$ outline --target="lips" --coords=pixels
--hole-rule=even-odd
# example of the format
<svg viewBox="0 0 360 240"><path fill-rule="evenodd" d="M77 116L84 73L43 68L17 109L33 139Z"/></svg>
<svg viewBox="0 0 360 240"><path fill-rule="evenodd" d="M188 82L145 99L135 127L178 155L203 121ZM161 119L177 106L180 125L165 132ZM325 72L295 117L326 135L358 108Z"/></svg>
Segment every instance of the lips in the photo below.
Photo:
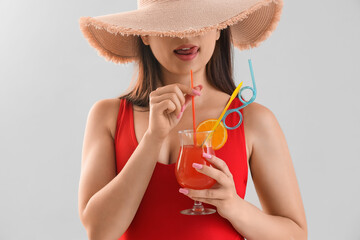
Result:
<svg viewBox="0 0 360 240"><path fill-rule="evenodd" d="M197 53L199 49L199 47L194 45L188 44L186 45L182 45L175 49L174 51L176 54L183 55L189 55Z"/></svg>

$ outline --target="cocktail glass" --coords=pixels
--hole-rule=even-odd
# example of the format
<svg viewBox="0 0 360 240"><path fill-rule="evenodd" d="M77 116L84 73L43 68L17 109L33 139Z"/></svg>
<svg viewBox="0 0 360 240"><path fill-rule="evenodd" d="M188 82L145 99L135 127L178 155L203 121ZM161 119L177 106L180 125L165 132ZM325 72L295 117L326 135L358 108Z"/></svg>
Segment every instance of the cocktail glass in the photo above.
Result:
<svg viewBox="0 0 360 240"><path fill-rule="evenodd" d="M203 153L207 153L212 155L216 155L211 145L212 141L212 131L196 132L192 130L184 130L178 132L180 139L180 149L178 158L175 167L175 174L178 182L183 188L196 189L208 189L212 187L216 182L213 178L208 177L208 176L198 172L197 170L193 168L192 164L195 163L211 166L211 164L203 157ZM195 201L193 208L191 209L182 210L181 213L187 215L205 215L215 213L217 210L209 208L204 208L201 202Z"/></svg>

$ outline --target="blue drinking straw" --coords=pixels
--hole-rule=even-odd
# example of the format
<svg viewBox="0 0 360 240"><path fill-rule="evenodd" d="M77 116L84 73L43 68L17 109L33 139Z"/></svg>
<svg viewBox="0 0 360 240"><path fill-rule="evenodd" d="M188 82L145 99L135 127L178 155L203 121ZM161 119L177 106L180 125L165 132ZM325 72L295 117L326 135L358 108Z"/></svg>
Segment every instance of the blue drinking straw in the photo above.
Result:
<svg viewBox="0 0 360 240"><path fill-rule="evenodd" d="M244 108L251 103L256 99L257 92L254 75L251 58L250 60L249 58L248 61L252 82L253 87L247 86L244 87L240 89L240 91L238 95L239 100L242 102L242 106L239 107L234 109L230 109L227 111L226 112L222 119L224 125L227 129L232 130L236 129L237 128L241 125L243 118L242 113L241 115L240 109ZM233 112L236 112L239 116L239 121L234 127L230 127L226 125L226 117ZM247 89L248 89L252 92L252 96L250 100L248 101L243 100L241 92Z"/></svg>

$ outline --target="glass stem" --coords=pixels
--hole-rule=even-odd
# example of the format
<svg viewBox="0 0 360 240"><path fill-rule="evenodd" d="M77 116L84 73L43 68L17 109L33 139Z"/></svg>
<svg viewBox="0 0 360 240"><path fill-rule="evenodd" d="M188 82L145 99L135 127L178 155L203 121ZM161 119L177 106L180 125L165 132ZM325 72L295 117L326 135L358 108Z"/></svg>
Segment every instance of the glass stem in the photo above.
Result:
<svg viewBox="0 0 360 240"><path fill-rule="evenodd" d="M198 201L196 201L195 200L194 205L192 209L192 211L197 212L203 212L204 210L204 206L203 208L202 202Z"/></svg>

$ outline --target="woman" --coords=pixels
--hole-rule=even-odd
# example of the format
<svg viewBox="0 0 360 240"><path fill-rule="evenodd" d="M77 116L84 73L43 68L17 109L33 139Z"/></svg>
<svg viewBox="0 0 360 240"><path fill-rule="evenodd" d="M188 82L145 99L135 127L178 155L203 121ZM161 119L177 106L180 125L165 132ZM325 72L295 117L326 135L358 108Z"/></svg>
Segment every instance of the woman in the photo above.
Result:
<svg viewBox="0 0 360 240"><path fill-rule="evenodd" d="M216 156L204 155L214 167L193 165L199 172L215 179L217 183L211 189L199 190L180 188L175 179L174 167L179 151L178 131L192 128L191 110L188 106L193 95L195 99L197 122L219 117L235 87L232 77L231 42L240 49L254 47L267 38L274 29L280 17L282 1L228 1L225 7L223 1L139 1L139 8L135 11L92 18L80 18L81 29L88 40L105 58L116 63L136 61L139 67L138 80L133 90L118 99L109 99L98 101L89 112L84 139L81 176L79 190L79 214L90 239L287 239L307 239L306 219L298 186L285 138L276 119L270 110L260 104L252 103L242 110L243 122L238 129L228 131L228 139L224 146L216 152ZM194 199L216 207L218 213L205 216L188 216L180 214L180 210L190 207ZM263 211L244 200L247 178L248 166L251 172ZM194 89L189 87L189 70L194 72ZM237 98L229 108L238 108L242 104ZM238 120L235 116L229 116L230 125Z"/></svg>

